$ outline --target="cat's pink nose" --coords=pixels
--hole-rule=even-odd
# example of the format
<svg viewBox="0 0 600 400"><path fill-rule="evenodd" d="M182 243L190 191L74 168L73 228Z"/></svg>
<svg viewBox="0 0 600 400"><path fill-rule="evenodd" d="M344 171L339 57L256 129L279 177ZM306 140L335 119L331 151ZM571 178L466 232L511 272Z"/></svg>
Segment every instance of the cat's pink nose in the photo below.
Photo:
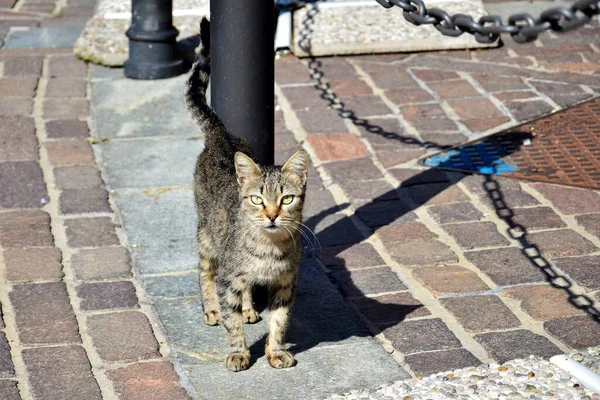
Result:
<svg viewBox="0 0 600 400"><path fill-rule="evenodd" d="M272 214L274 215L267 215L267 218L272 222L274 222L276 219L278 215L276 214Z"/></svg>

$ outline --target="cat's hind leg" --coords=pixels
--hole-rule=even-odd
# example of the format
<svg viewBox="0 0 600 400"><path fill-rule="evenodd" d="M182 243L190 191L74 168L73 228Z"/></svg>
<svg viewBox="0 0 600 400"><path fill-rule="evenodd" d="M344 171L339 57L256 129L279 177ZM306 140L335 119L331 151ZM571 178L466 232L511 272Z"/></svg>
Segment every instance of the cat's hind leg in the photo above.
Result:
<svg viewBox="0 0 600 400"><path fill-rule="evenodd" d="M269 309L269 317L270 327L265 351L269 364L273 367L278 369L292 367L295 363L293 355L286 350L285 341L285 337L295 296L296 288L296 283L294 278L287 285L273 287L271 291L271 297Z"/></svg>
<svg viewBox="0 0 600 400"><path fill-rule="evenodd" d="M207 239L203 235L199 229L198 236L199 260L199 278L202 295L202 302L204 313L204 320L205 324L213 326L219 324L221 319L219 309L219 304L215 286L216 260L212 257L211 247Z"/></svg>
<svg viewBox="0 0 600 400"><path fill-rule="evenodd" d="M248 287L243 291L242 298L242 312L243 322L252 324L260 321L260 317L257 311L254 309L252 297L252 288Z"/></svg>

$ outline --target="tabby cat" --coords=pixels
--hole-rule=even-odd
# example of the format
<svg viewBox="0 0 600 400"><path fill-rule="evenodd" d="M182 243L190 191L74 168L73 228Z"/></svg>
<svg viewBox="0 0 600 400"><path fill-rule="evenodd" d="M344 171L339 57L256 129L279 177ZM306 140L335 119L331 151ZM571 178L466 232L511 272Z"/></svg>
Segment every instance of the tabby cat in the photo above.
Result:
<svg viewBox="0 0 600 400"><path fill-rule="evenodd" d="M205 135L205 150L198 156L194 177L195 200L198 217L199 272L205 323L209 325L223 324L227 332L228 346L227 369L241 372L249 367L250 355L244 334L243 323L256 323L260 317L253 307L251 292L254 285L268 286L270 295L269 306L270 329L266 345L266 355L271 367L286 368L295 365L293 355L285 349L285 336L294 299L301 255L301 221L307 175L308 156L304 151L298 151L282 166L258 166L251 158L251 149L245 141L229 134L222 123L206 101L205 97L210 71L209 48L209 24L206 19L201 22L202 47L193 68L186 92L186 104L192 116Z"/></svg>

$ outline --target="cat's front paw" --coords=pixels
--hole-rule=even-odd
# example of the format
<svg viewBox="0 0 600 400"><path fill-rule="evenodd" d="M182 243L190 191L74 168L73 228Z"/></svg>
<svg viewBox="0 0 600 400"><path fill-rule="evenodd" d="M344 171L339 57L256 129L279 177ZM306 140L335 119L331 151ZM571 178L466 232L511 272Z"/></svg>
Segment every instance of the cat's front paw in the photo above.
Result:
<svg viewBox="0 0 600 400"><path fill-rule="evenodd" d="M248 310L242 310L243 322L253 324L261 320L259 313L252 309L246 309Z"/></svg>
<svg viewBox="0 0 600 400"><path fill-rule="evenodd" d="M219 311L211 311L204 313L204 320L205 324L212 326L218 325L220 323L220 319L221 319Z"/></svg>
<svg viewBox="0 0 600 400"><path fill-rule="evenodd" d="M285 351L276 351L278 352L273 352L267 355L268 360L270 365L274 368L280 369L284 368L288 368L294 366L295 362L293 355L289 352Z"/></svg>
<svg viewBox="0 0 600 400"><path fill-rule="evenodd" d="M250 361L250 357L248 353L233 353L228 356L226 363L226 368L234 372L242 371L248 369Z"/></svg>

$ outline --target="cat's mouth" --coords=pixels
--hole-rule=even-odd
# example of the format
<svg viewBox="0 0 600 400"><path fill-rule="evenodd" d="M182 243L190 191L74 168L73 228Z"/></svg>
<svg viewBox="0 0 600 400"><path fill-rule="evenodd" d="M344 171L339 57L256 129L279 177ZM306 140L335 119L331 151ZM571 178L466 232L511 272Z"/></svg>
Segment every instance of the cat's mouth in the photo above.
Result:
<svg viewBox="0 0 600 400"><path fill-rule="evenodd" d="M279 227L278 226L274 224L271 224L267 226L263 229L265 229L270 232L274 232L274 231L278 230Z"/></svg>

